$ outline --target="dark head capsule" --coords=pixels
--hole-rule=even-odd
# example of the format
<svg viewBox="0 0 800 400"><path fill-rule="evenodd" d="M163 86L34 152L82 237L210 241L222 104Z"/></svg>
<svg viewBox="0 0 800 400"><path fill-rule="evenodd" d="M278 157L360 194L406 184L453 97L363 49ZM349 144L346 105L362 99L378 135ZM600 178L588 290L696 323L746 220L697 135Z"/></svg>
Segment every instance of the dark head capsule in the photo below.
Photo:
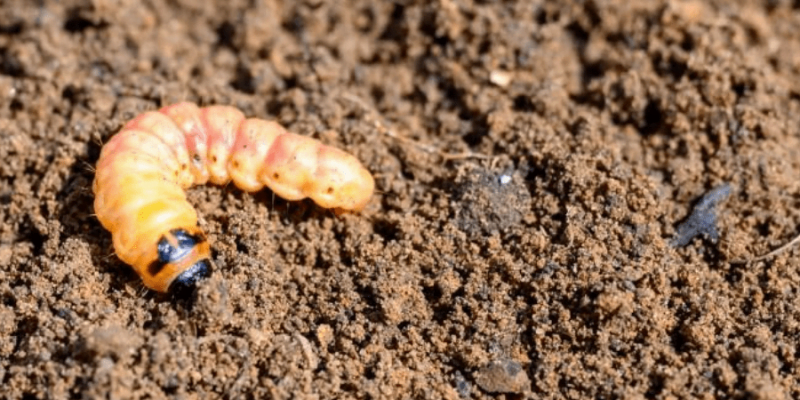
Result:
<svg viewBox="0 0 800 400"><path fill-rule="evenodd" d="M176 297L181 298L188 298L192 295L200 281L211 276L212 272L211 263L209 259L203 259L198 261L175 278L169 287L168 291Z"/></svg>

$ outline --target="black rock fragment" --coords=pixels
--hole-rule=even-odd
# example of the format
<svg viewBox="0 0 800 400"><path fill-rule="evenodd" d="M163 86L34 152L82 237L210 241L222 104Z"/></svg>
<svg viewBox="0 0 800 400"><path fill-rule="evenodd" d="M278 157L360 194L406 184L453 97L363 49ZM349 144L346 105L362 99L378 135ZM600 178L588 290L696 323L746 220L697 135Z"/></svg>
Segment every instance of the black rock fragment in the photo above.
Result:
<svg viewBox="0 0 800 400"><path fill-rule="evenodd" d="M671 242L671 247L682 247L688 244L698 235L704 235L713 242L717 241L719 236L716 224L716 206L723 201L730 195L731 189L729 184L725 183L709 191L698 201L689 217L677 227L677 231L675 236Z"/></svg>

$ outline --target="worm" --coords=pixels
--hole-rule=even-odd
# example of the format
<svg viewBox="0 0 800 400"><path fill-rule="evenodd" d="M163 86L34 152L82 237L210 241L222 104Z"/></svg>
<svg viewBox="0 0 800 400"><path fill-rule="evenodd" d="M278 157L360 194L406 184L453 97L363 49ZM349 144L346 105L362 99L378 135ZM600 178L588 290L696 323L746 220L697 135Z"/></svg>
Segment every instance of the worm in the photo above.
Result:
<svg viewBox="0 0 800 400"><path fill-rule="evenodd" d="M202 108L193 103L183 102L142 114L130 121L102 147L93 184L95 214L104 228L111 232L115 252L122 261L133 267L146 286L156 291L184 295L191 293L199 281L211 275L213 265L206 236L197 225L197 212L187 200L185 189L208 182L222 186L231 181L243 191L255 192L267 187L280 197L293 201L310 198L319 206L339 212L361 211L371 198L375 184L372 176L355 157L341 150L323 144L317 140L289 132L275 121L246 117L235 107L215 105Z"/></svg>

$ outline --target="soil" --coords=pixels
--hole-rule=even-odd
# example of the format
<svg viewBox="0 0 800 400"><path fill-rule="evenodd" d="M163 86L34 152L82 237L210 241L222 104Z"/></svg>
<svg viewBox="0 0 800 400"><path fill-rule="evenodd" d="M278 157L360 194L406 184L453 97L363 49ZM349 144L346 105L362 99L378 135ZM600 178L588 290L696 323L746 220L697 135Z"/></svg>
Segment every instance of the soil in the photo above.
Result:
<svg viewBox="0 0 800 400"><path fill-rule="evenodd" d="M648 399L709 398L787 399L800 397L800 252L792 248L768 259L747 264L733 262L765 254L800 234L800 5L797 1L476 1L267 1L1 0L0 5L0 315L0 397L13 399L126 398L435 398ZM212 244L216 271L187 302L144 289L138 276L114 255L110 236L93 216L92 169L103 143L135 115L183 100L237 106L249 116L276 119L290 129L354 153L375 176L379 191L364 212L339 216L308 203L276 199L268 189L251 196L231 186L201 186L188 191ZM672 246L678 228L706 192L727 183L731 194L702 222L716 225L683 246Z"/></svg>

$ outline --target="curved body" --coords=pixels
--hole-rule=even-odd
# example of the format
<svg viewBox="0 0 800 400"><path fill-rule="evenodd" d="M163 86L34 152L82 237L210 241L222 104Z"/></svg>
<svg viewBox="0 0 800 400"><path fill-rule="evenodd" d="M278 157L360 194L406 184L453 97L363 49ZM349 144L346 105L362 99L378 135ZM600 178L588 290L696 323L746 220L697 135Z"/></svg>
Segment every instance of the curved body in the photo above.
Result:
<svg viewBox="0 0 800 400"><path fill-rule="evenodd" d="M374 179L356 158L338 149L327 146L314 139L288 132L276 122L259 119L248 119L236 108L225 106L200 107L184 102L142 114L131 121L105 144L98 159L93 187L95 213L103 226L112 233L115 251L120 259L134 268L147 287L162 292L184 292L193 289L195 282L211 274L210 247L197 224L197 213L186 199L185 188L204 183L225 184L231 181L242 190L254 192L268 186L274 193L288 200L313 199L319 206L340 211L359 211L367 204L374 190Z"/></svg>

